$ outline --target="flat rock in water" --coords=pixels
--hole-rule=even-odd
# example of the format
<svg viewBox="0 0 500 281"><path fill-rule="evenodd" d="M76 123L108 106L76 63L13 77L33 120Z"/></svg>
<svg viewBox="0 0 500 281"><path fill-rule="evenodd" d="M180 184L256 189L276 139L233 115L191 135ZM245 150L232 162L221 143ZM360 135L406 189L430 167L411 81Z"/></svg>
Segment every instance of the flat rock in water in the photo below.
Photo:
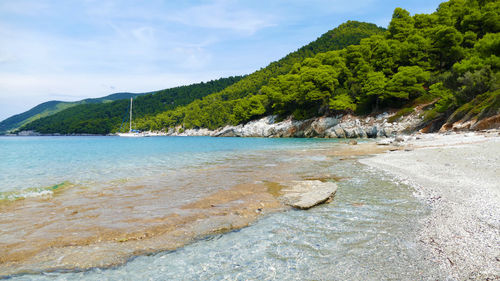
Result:
<svg viewBox="0 0 500 281"><path fill-rule="evenodd" d="M393 141L392 139L384 139L377 141L377 143L375 144L380 145L391 145Z"/></svg>
<svg viewBox="0 0 500 281"><path fill-rule="evenodd" d="M332 198L335 194L337 190L337 185L332 182L322 182L318 180L311 180L309 181L294 181L291 186L283 189L280 191L285 194L282 197L282 198L286 204L295 208L304 209L308 209L315 206L323 203L327 201Z"/></svg>

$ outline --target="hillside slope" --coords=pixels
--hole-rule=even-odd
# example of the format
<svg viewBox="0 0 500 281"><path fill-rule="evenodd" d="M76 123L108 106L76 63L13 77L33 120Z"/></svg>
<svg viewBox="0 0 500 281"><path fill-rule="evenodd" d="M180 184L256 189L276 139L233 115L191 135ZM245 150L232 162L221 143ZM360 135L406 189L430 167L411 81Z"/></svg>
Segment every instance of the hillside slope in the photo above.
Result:
<svg viewBox="0 0 500 281"><path fill-rule="evenodd" d="M94 134L105 134L119 130L121 126L128 129L128 118L129 99L121 99L112 102L98 103L87 103L74 106L47 117L36 120L23 126L18 130L33 130L42 133L50 134L54 133L69 134L81 134L85 133ZM195 100L223 89L243 78L240 76L234 77L223 78L216 80L172 88L144 94L135 98L133 108L134 119L158 114L160 112L173 109L180 106L188 104Z"/></svg>
<svg viewBox="0 0 500 281"><path fill-rule="evenodd" d="M143 94L123 93L117 93L99 98L90 98L74 102L52 101L45 102L38 105L25 112L14 115L0 122L0 135L16 129L30 122L55 114L68 108L82 104L103 103L123 99L127 99Z"/></svg>

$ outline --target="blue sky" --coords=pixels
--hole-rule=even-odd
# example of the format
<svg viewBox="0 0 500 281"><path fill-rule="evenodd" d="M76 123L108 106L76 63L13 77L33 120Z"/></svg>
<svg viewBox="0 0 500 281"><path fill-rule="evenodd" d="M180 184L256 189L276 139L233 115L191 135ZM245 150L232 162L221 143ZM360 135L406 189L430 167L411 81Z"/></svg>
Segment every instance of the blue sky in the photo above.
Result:
<svg viewBox="0 0 500 281"><path fill-rule="evenodd" d="M406 1L384 0L272 0L234 1L228 0L194 1L70 0L0 0L0 120L24 111L44 101L55 100L73 101L89 97L100 97L116 92L144 92L230 76L250 73L314 40L322 34L348 20L364 21L387 27L395 7L405 8L413 14L434 12L441 0L410 0Z"/></svg>

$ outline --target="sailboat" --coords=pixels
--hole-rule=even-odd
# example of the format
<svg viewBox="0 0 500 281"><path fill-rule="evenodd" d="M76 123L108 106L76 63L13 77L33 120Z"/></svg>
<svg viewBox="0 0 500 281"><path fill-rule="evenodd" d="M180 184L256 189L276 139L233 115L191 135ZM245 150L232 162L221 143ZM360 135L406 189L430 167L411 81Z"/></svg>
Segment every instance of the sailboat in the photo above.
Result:
<svg viewBox="0 0 500 281"><path fill-rule="evenodd" d="M132 129L132 111L133 103L133 99L131 96L130 103L130 113L129 132L123 133L117 133L118 136L123 137L143 137L147 136L145 134L138 131Z"/></svg>

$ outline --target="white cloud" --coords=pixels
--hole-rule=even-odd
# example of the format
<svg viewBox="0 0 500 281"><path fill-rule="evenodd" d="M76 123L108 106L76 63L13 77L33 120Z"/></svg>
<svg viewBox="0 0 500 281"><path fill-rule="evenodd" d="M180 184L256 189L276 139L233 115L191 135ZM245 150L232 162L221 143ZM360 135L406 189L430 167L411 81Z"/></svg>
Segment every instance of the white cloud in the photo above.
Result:
<svg viewBox="0 0 500 281"><path fill-rule="evenodd" d="M144 42L149 44L151 42L155 40L155 34L154 28L153 28L149 26L140 26L142 27L135 28L131 30L131 32L136 40L139 42Z"/></svg>
<svg viewBox="0 0 500 281"><path fill-rule="evenodd" d="M236 7L232 1L218 0L208 4L206 4L190 7L186 9L173 12L173 13L165 16L168 19L185 25L206 28L222 29L246 33L247 35L251 35L264 28L276 25L273 16L267 14L263 11L256 11L246 8Z"/></svg>
<svg viewBox="0 0 500 281"><path fill-rule="evenodd" d="M38 15L42 13L46 13L50 11L49 6L43 0L37 1L15 0L17 1L4 1L0 2L0 11L6 12L11 14L24 15Z"/></svg>
<svg viewBox="0 0 500 281"><path fill-rule="evenodd" d="M44 74L32 75L22 74L0 73L0 121L10 116L27 110L40 103L50 100L74 101L92 97L102 97L117 92L134 92L138 93L151 91L216 79L225 76L235 75L235 73L211 73L207 72L199 73L194 72L186 73L177 73L160 73L152 75L114 75L84 74L86 75L64 74Z"/></svg>
<svg viewBox="0 0 500 281"><path fill-rule="evenodd" d="M215 73L160 73L153 75L111 75L87 74L83 75L67 74L44 74L32 75L18 74L0 73L0 97L5 98L15 92L17 97L32 97L45 96L47 91L55 95L65 95L77 98L82 97L99 97L105 95L110 94L110 88L117 92L144 92L187 84L201 82L199 81L221 78Z"/></svg>
<svg viewBox="0 0 500 281"><path fill-rule="evenodd" d="M0 37L5 39L0 46L0 71L14 73L106 73L122 74L137 73L155 73L164 70L165 65L171 69L180 68L197 70L207 65L211 61L212 55L206 48L217 40L209 38L194 43L184 42L174 34L169 34L147 25L133 26L120 26L116 24L110 25L111 33L107 36L97 36L89 38L63 37L41 32L10 27L0 24Z"/></svg>

